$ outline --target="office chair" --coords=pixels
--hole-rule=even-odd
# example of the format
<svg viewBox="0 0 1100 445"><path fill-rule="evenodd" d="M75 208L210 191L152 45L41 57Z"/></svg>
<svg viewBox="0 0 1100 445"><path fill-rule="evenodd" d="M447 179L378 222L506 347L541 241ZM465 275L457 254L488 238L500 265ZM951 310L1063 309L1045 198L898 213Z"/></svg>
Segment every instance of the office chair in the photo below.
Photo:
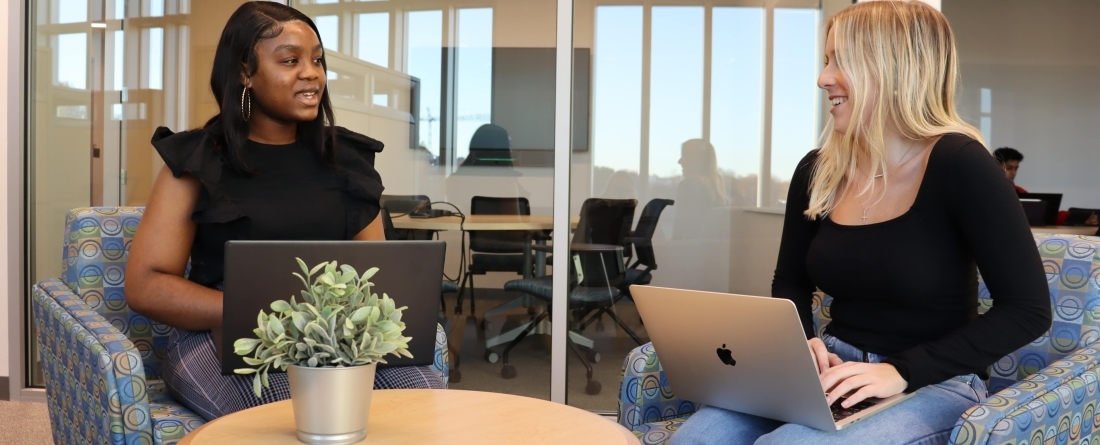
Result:
<svg viewBox="0 0 1100 445"><path fill-rule="evenodd" d="M461 283L455 310L455 314L461 314L464 295L468 288L470 295L470 313L474 315L475 309L473 274L484 275L489 272L510 272L529 277L530 270L525 272L524 251L530 243L531 232L525 231L469 231L471 260ZM530 205L527 198L473 196L471 200L471 215L530 215Z"/></svg>
<svg viewBox="0 0 1100 445"><path fill-rule="evenodd" d="M626 239L626 249L633 248L637 255L637 259L625 270L624 277L618 286L619 294L616 298L616 303L624 297L634 302L628 286L635 285L648 285L652 279L651 271L656 270L657 265L652 244L652 239L657 227L660 216L665 208L674 204L674 200L666 199L651 199L644 208L635 229ZM585 319L586 314L581 314L578 318L583 320L579 325L578 330L583 331L593 320L602 320L602 315L607 314L639 345L644 344L633 330L628 327L615 313L612 306L598 308L589 318ZM597 332L602 331L602 325L597 321Z"/></svg>
<svg viewBox="0 0 1100 445"><path fill-rule="evenodd" d="M571 261L567 261L569 278L568 306L574 313L612 306L619 293L618 286L625 272L621 247L630 230L637 201L589 198L582 206L579 224L574 232L570 249ZM504 286L505 290L524 292L547 302L545 309L530 322L487 343L487 348L508 341L508 337L519 331L502 352L503 365L501 374L504 379L514 378L517 374L516 368L508 363L511 350L544 321L549 320L552 309L552 276L508 281ZM594 342L570 329L567 342L586 369L586 394L595 395L601 391L601 384L593 378L592 362L599 362L600 356L594 349ZM581 345L589 351L582 354Z"/></svg>
<svg viewBox="0 0 1100 445"><path fill-rule="evenodd" d="M418 208L422 208L427 210L431 209L430 198L425 195L387 195L383 194L380 198L380 207L389 212L391 217L409 214ZM405 229L393 229L393 235L397 238L390 238L389 234L386 239L405 240L430 240L434 238L435 231L427 230Z"/></svg>

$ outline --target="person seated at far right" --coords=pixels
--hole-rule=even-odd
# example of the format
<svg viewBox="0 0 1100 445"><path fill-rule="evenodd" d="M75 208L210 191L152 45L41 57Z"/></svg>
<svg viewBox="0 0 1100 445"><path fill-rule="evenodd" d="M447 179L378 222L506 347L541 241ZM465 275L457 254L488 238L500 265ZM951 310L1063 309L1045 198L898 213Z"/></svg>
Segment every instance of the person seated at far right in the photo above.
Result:
<svg viewBox="0 0 1100 445"><path fill-rule="evenodd" d="M1003 147L994 150L993 154L998 163L1002 166L1008 179L1013 183L1017 195L1021 195L1029 193L1025 189L1015 184L1015 178L1018 172L1019 167L1024 157L1018 150L1008 147Z"/></svg>
<svg viewBox="0 0 1100 445"><path fill-rule="evenodd" d="M960 67L952 30L943 14L922 1L861 1L837 13L825 26L824 68L817 82L832 103L823 146L808 153L792 172L771 296L791 300L796 307L828 402L847 409L869 398L886 398L905 392L913 396L834 433L710 406L701 408L684 422L670 440L670 445L945 445L960 415L988 398L985 382L989 366L1044 334L1052 324L1050 297L1042 261L1017 196L982 141L982 134L959 117L954 102ZM813 326L812 300L817 288L832 297L831 321L819 336ZM984 315L978 316L978 269L994 303Z"/></svg>

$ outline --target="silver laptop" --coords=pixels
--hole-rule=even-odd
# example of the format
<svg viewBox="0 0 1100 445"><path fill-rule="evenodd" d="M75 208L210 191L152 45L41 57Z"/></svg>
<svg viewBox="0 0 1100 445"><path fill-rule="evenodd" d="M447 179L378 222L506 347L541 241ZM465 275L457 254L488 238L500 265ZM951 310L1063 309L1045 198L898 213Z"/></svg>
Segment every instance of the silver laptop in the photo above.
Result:
<svg viewBox="0 0 1100 445"><path fill-rule="evenodd" d="M225 250L225 283L223 303L223 334L214 339L223 374L233 374L233 369L246 367L243 358L233 353L233 343L237 338L253 337L257 314L261 310L270 313L270 302L299 295L304 286L292 273L301 273L296 258L301 258L310 268L324 261L335 261L353 266L360 274L372 267L379 267L378 273L371 279L373 292L381 296L384 292L393 298L398 307L407 306L401 320L407 324L403 335L414 338L409 344L410 358L389 355L380 367L429 365L433 364L446 242L440 241L228 241Z"/></svg>
<svg viewBox="0 0 1100 445"><path fill-rule="evenodd" d="M704 405L713 406L828 431L840 430L908 397L903 394L884 399L873 399L847 409L829 407L793 302L785 299L748 296L643 286L630 286L631 291L672 389L678 397Z"/></svg>

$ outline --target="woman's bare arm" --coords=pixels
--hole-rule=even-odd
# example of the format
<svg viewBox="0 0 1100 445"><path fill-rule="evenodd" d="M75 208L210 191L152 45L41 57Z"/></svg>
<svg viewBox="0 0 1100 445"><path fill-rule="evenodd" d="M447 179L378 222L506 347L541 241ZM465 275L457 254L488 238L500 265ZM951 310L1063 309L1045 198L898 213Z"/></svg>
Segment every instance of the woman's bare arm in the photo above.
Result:
<svg viewBox="0 0 1100 445"><path fill-rule="evenodd" d="M154 320L176 328L197 331L216 329L221 325L222 293L182 278L188 261L196 228L190 218L201 190L201 183L189 174L176 179L167 167L163 167L156 178L148 205L140 222L130 249L126 272L125 294L129 306L134 310Z"/></svg>
<svg viewBox="0 0 1100 445"><path fill-rule="evenodd" d="M373 241L386 240L382 223L382 217L381 212L371 223L357 234L353 239L356 240L371 240Z"/></svg>

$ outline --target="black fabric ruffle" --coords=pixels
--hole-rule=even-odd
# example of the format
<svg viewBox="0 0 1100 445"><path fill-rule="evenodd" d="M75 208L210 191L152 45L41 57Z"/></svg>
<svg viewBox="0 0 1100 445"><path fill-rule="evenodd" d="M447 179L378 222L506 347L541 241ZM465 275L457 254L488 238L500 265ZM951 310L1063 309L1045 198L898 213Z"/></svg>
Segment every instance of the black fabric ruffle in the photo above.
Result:
<svg viewBox="0 0 1100 445"><path fill-rule="evenodd" d="M227 223L246 217L234 201L222 182L223 173L229 168L221 152L215 147L213 134L203 129L174 133L166 127L159 127L155 131L151 142L175 177L188 174L198 179L204 187L191 218L197 224L212 224ZM380 198L384 188L381 177L374 167L375 155L383 150L384 143L342 127L332 127L327 130L335 132L337 179L343 194L346 209L346 238L351 239L373 221L380 212Z"/></svg>
<svg viewBox="0 0 1100 445"><path fill-rule="evenodd" d="M212 133L199 129L176 133L165 127L158 127L154 133L151 142L175 177L179 178L186 173L199 180L205 188L199 197L192 215L192 220L197 224L208 224L227 223L246 217L233 201L230 195L224 188L221 180L223 172L226 167L222 155L215 147Z"/></svg>
<svg viewBox="0 0 1100 445"><path fill-rule="evenodd" d="M384 189L381 177L375 168L375 155L383 150L384 144L377 140L341 127L330 127L329 131L335 131L337 173L340 187L343 192L347 218L346 223L346 239L351 239L371 223L380 214L380 198Z"/></svg>

